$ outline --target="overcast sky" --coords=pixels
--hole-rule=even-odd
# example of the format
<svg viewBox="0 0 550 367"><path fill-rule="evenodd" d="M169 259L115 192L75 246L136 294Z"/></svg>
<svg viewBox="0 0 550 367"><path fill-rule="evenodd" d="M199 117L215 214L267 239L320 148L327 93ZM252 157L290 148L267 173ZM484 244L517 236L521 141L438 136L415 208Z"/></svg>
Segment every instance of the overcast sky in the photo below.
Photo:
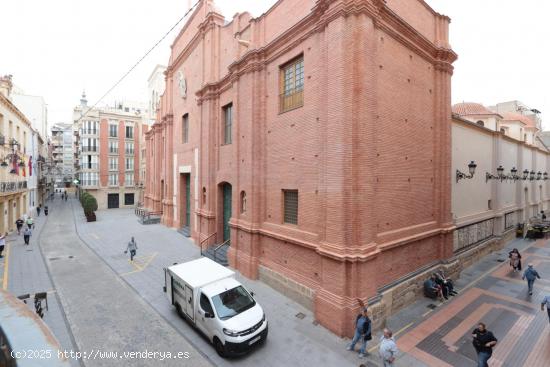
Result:
<svg viewBox="0 0 550 367"><path fill-rule="evenodd" d="M14 83L28 94L43 96L48 104L49 123L70 122L73 108L79 101L81 92L85 88L90 105L99 98L184 14L188 0L159 0L153 1L117 0L2 0L0 7L2 18L0 37L0 74L13 74ZM546 18L550 12L550 2L537 0L426 0L435 10L451 17L451 43L459 58L455 63L455 72L453 78L453 102L474 101L489 105L501 101L517 99L542 111L543 125L550 127L550 121L543 120L550 108L550 101L546 89L550 84L549 60L550 50L550 28ZM156 64L167 64L170 46L181 25L153 52L104 101L109 103L122 99L147 101L147 78ZM246 9L259 16L273 4L276 0L218 0L217 4L227 18Z"/></svg>

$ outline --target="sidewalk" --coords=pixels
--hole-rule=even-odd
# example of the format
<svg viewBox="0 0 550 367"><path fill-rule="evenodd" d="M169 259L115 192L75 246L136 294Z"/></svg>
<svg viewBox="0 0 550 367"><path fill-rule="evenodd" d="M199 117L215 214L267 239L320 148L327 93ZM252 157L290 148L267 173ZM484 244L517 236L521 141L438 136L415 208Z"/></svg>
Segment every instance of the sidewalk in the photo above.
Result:
<svg viewBox="0 0 550 367"><path fill-rule="evenodd" d="M460 295L447 302L432 312L426 305L440 302L423 300L394 316L389 322L396 331L404 322L413 321L407 327L405 334L398 338L397 344L404 355L402 361L416 365L465 367L476 365L476 356L472 343L471 333L479 322L484 322L499 340L489 364L493 366L528 367L547 367L550 360L550 328L546 311L541 312L540 303L544 295L550 295L550 242L545 240L531 241L521 239L510 242L506 248L487 256L480 262L464 270L456 285L460 291ZM516 246L522 254L523 271L532 262L544 279L536 281L533 296L528 295L526 282L521 280L521 273L513 273L508 262L508 252Z"/></svg>
<svg viewBox="0 0 550 367"><path fill-rule="evenodd" d="M4 257L0 262L0 273L2 277L2 286L15 296L30 294L31 298L27 300L27 305L34 313L34 293L41 292L47 292L48 307L47 311L43 301L44 315L43 320L52 331L64 350L78 351L64 313L44 262L40 248L40 241L41 233L48 219L42 212L39 217L33 216L35 226L28 246L24 245L23 235L17 235L17 231L8 236L6 249L4 253ZM83 366L79 361L70 359L71 367ZM50 200L46 204L51 205Z"/></svg>
<svg viewBox="0 0 550 367"><path fill-rule="evenodd" d="M73 204L78 233L85 243L117 273L166 320L170 323L217 366L298 366L308 367L357 366L362 363L370 367L379 366L377 352L361 361L356 353L347 352L345 348L349 340L341 339L316 323L311 312L260 281L251 280L238 275L238 279L249 289L255 292L255 297L265 310L269 323L269 335L266 343L244 357L235 359L224 359L218 356L214 349L202 335L176 314L175 308L170 305L162 288L164 284L164 267L177 263L192 260L200 257L199 249L191 241L174 230L159 224L147 225L139 224L133 210L123 209L105 210L97 212L97 222L86 223L79 202L75 200ZM137 256L133 264L129 262L129 256L123 252L131 236L135 236L138 246Z"/></svg>

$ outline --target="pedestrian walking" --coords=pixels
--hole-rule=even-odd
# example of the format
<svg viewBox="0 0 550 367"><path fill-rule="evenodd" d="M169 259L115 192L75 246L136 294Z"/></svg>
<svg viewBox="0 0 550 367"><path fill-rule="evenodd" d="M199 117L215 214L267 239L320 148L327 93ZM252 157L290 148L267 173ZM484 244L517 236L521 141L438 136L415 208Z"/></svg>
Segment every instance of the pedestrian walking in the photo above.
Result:
<svg viewBox="0 0 550 367"><path fill-rule="evenodd" d="M34 229L34 223L32 217L29 216L26 221L27 225L29 229Z"/></svg>
<svg viewBox="0 0 550 367"><path fill-rule="evenodd" d="M549 319L549 323L550 321L550 293L546 296L545 296L541 303L541 311L544 311L544 307L546 306Z"/></svg>
<svg viewBox="0 0 550 367"><path fill-rule="evenodd" d="M29 245L30 238L32 234L32 232L30 228L25 228L23 235L24 237L24 241L26 245Z"/></svg>
<svg viewBox="0 0 550 367"><path fill-rule="evenodd" d="M22 228L24 224L24 220L22 218L18 218L15 223L16 224L17 232L18 230L18 235L22 234L21 233L21 228Z"/></svg>
<svg viewBox="0 0 550 367"><path fill-rule="evenodd" d="M496 345L498 341L491 331L487 331L485 323L480 322L477 328L472 332L473 340L473 345L476 351L478 358L478 367L488 367L488 361L491 357L494 346Z"/></svg>
<svg viewBox="0 0 550 367"><path fill-rule="evenodd" d="M68 193L65 193L65 199L64 197L65 201L67 201L68 197Z"/></svg>
<svg viewBox="0 0 550 367"><path fill-rule="evenodd" d="M6 242L6 237L8 236L8 232L4 232L6 233L4 235L0 235L0 258L3 258L3 256L2 254L4 250Z"/></svg>
<svg viewBox="0 0 550 367"><path fill-rule="evenodd" d="M546 217L547 218L545 213L543 209L541 212L541 217L543 221L546 221Z"/></svg>
<svg viewBox="0 0 550 367"><path fill-rule="evenodd" d="M540 279L540 276L538 272L534 269L533 264L530 263L524 273L522 277L522 281L523 280L527 279L529 295L532 295L533 287L536 278Z"/></svg>
<svg viewBox="0 0 550 367"><path fill-rule="evenodd" d="M521 271L522 267L521 266L521 255L516 247L513 250L509 252L510 265L513 269L513 272L516 272Z"/></svg>
<svg viewBox="0 0 550 367"><path fill-rule="evenodd" d="M135 255L136 257L137 245L137 244L133 237L131 237L131 241L128 243L127 248L124 252L124 253L128 253L126 252L130 251L130 259L132 262Z"/></svg>
<svg viewBox="0 0 550 367"><path fill-rule="evenodd" d="M367 307L364 307L361 314L358 314L355 321L355 329L354 336L351 342L347 347L346 350L351 351L355 351L355 346L358 341L361 341L361 346L359 352L359 358L363 358L366 354L366 350L367 342L372 339L371 330L371 321L368 315L368 311Z"/></svg>
<svg viewBox="0 0 550 367"><path fill-rule="evenodd" d="M398 351L397 346L393 337L393 332L389 329L385 328L383 331L383 335L380 340L379 350L379 354L383 362L383 367L393 367Z"/></svg>
<svg viewBox="0 0 550 367"><path fill-rule="evenodd" d="M48 207L49 206L45 206L44 211L45 216L48 216L48 210L49 212Z"/></svg>
<svg viewBox="0 0 550 367"><path fill-rule="evenodd" d="M38 204L40 205L36 208L37 214L37 216L40 216L41 208L41 204Z"/></svg>

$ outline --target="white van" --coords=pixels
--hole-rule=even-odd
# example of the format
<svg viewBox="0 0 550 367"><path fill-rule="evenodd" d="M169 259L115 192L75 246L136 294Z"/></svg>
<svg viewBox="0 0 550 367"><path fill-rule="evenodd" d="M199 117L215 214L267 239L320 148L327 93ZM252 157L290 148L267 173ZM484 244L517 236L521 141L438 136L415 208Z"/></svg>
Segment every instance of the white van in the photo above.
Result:
<svg viewBox="0 0 550 367"><path fill-rule="evenodd" d="M251 347L265 342L268 332L268 324L263 309L253 298L253 293L249 293L234 277L235 273L229 269L207 258L202 258L171 266L165 269L165 284L163 288L172 304L176 307L178 314L187 319L197 328L207 336L220 356L225 356L246 353Z"/></svg>

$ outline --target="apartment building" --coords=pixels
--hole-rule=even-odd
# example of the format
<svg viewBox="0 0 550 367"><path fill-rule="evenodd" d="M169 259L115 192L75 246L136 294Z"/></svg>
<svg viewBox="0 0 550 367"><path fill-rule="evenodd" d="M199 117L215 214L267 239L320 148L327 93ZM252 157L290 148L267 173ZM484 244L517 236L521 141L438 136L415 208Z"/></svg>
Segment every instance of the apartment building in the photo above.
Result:
<svg viewBox="0 0 550 367"><path fill-rule="evenodd" d="M144 172L140 169L141 165L140 149L143 145L144 136L143 132L146 119L147 108L143 103L117 102L111 107L88 108L84 93L80 105L75 108L73 113L74 119L73 130L76 138L75 143L75 164L80 188L89 192L97 198L99 209L126 207L134 206L142 195L143 179Z"/></svg>

